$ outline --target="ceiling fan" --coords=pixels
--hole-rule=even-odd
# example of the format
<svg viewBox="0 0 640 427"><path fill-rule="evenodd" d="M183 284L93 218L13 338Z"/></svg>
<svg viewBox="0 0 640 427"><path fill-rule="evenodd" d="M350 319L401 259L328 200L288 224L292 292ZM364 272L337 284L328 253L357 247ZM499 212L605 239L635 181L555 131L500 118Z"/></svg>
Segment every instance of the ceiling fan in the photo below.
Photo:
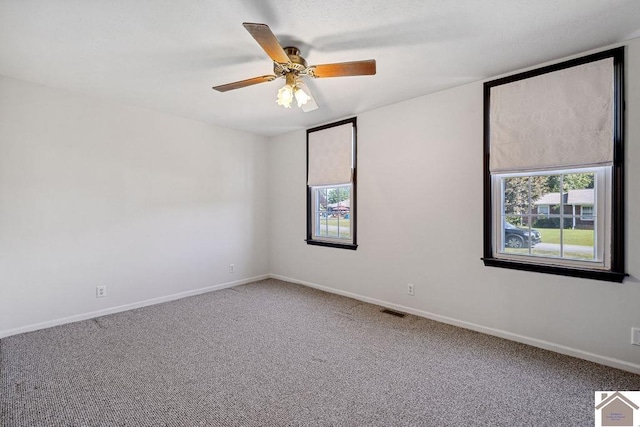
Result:
<svg viewBox="0 0 640 427"><path fill-rule="evenodd" d="M217 91L224 92L274 80L281 77L285 79L286 83L278 92L277 103L289 109L294 98L305 113L319 108L318 107L302 77L322 78L365 75L376 75L376 60L370 60L314 65L308 66L306 60L301 56L298 48L291 46L283 48L276 37L266 24L252 23L243 23L243 25L273 61L273 75L266 75L212 87Z"/></svg>

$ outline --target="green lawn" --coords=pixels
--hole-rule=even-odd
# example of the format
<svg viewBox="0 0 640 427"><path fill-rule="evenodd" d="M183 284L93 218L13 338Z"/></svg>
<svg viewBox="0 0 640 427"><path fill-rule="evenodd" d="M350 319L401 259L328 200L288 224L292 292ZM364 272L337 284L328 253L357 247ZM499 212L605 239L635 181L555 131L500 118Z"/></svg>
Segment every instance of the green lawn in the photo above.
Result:
<svg viewBox="0 0 640 427"><path fill-rule="evenodd" d="M338 222L338 218L321 218L319 223L320 227L320 236L323 237L339 238L343 238L347 239L351 237L350 232L350 219L343 219L341 218ZM331 229L327 230L324 228L328 225ZM338 235L338 226L340 230L340 235Z"/></svg>
<svg viewBox="0 0 640 427"><path fill-rule="evenodd" d="M350 219L340 219L338 223L338 219L336 218L332 218L326 219L322 218L319 223L323 225L323 226L327 224L330 226L338 226L339 223L340 228L341 227L350 227Z"/></svg>
<svg viewBox="0 0 640 427"><path fill-rule="evenodd" d="M564 244L569 245L588 246L592 247L594 243L594 231L591 230L563 229ZM560 229L535 228L541 233L541 241L544 243L549 243L560 244Z"/></svg>

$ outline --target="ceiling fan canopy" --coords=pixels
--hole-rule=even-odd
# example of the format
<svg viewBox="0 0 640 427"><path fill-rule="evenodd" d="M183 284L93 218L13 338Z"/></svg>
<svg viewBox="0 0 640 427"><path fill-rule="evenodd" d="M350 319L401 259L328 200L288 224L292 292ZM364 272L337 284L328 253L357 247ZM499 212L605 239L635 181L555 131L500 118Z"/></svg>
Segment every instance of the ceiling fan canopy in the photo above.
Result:
<svg viewBox="0 0 640 427"><path fill-rule="evenodd" d="M274 80L278 78L285 78L286 84L279 90L277 103L289 109L294 97L304 112L312 111L318 108L308 88L302 79L303 77L322 78L351 76L376 75L376 60L368 60L325 64L308 66L306 60L300 55L300 51L297 47L291 46L283 48L277 38L266 24L252 23L243 23L243 25L273 61L273 75L266 75L212 87L215 91L224 92Z"/></svg>

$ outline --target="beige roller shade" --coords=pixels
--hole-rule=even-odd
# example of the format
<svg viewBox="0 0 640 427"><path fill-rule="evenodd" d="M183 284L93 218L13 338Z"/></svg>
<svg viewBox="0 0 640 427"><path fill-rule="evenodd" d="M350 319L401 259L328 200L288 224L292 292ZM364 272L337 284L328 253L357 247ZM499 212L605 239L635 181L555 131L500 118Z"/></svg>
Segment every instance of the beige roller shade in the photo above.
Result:
<svg viewBox="0 0 640 427"><path fill-rule="evenodd" d="M352 123L345 124L309 133L308 138L308 185L312 186L342 184L351 182L352 178L353 150L353 127Z"/></svg>
<svg viewBox="0 0 640 427"><path fill-rule="evenodd" d="M490 172L513 172L602 165L610 165L613 161L613 119L614 91L613 58L601 60L493 87L490 94Z"/></svg>

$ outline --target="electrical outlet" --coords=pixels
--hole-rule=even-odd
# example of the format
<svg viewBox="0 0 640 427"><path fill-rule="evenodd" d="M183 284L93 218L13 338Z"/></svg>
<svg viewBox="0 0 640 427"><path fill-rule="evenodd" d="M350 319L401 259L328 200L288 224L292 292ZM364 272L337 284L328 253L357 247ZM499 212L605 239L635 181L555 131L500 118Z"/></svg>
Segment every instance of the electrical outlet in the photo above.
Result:
<svg viewBox="0 0 640 427"><path fill-rule="evenodd" d="M229 273L234 273L235 271L235 266L234 264L230 264L229 267Z"/></svg>
<svg viewBox="0 0 640 427"><path fill-rule="evenodd" d="M633 328L631 329L632 333L632 338L631 342L633 345L637 345L640 346L640 328Z"/></svg>
<svg viewBox="0 0 640 427"><path fill-rule="evenodd" d="M407 287L407 294L411 296L414 296L415 294L415 285L413 284L408 284Z"/></svg>
<svg viewBox="0 0 640 427"><path fill-rule="evenodd" d="M96 289L96 297L99 298L106 297L106 286L97 286Z"/></svg>

